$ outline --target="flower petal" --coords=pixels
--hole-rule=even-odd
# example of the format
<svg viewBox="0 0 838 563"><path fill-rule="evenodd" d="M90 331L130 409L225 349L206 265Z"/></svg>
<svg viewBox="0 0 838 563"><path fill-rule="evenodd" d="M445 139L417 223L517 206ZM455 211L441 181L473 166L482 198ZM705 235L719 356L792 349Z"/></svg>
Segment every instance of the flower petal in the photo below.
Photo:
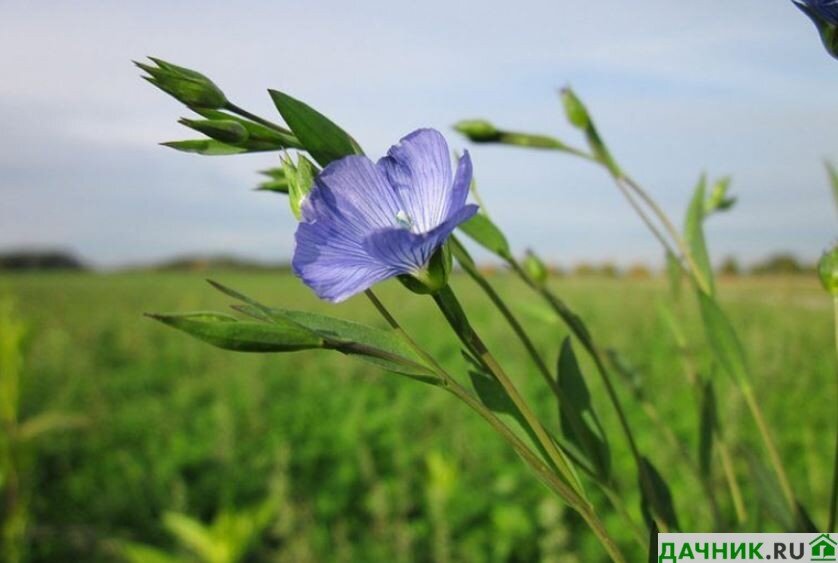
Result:
<svg viewBox="0 0 838 563"><path fill-rule="evenodd" d="M472 217L478 211L478 206L470 204L462 207L435 228L426 233L416 233L403 229L388 229L376 232L367 238L364 245L370 256L397 269L400 274L413 272L425 266L436 251L459 225Z"/></svg>
<svg viewBox="0 0 838 563"><path fill-rule="evenodd" d="M321 298L333 302L340 302L400 272L396 269L370 255L362 242L341 227L337 228L326 220L310 223L300 223L295 235L296 246L292 262L292 267L296 275Z"/></svg>
<svg viewBox="0 0 838 563"><path fill-rule="evenodd" d="M443 222L448 212L449 196L452 184L452 174L450 156L448 146L444 138L438 131L431 129L419 129L406 136L396 145L390 148L388 155L378 161L378 167L386 177L406 207L405 211L412 220L412 230L417 233L428 232Z"/></svg>
<svg viewBox="0 0 838 563"><path fill-rule="evenodd" d="M385 177L376 165L366 157L352 155L331 163L316 177L314 186L302 206L302 219L306 222L311 222L327 220L342 223L341 229L353 230L361 239L372 229L398 227L397 215L404 209L404 205Z"/></svg>
<svg viewBox="0 0 838 563"><path fill-rule="evenodd" d="M473 174L472 164L469 153L466 149L459 161L449 196L447 209L445 211L445 217L457 211L464 206L469 193Z"/></svg>

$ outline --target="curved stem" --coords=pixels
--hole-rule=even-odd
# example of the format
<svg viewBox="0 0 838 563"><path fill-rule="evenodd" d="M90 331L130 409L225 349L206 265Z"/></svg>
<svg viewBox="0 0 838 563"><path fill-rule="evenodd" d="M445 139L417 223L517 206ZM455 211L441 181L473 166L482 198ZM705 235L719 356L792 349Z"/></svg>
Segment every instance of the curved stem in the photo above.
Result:
<svg viewBox="0 0 838 563"><path fill-rule="evenodd" d="M652 197L636 182L626 175L614 176L615 181L619 186L621 182L625 182L651 210L661 223L669 235L678 247L682 255L687 262L693 278L701 290L708 295L711 295L709 281L705 279L700 268L698 267L692 252L687 244L667 215ZM670 250L668 246L666 250Z"/></svg>
<svg viewBox="0 0 838 563"><path fill-rule="evenodd" d="M545 286L534 281L513 257L509 256L505 259L515 273L529 286L543 297L586 349L593 361L603 383L635 462L642 489L646 496L653 501L653 506L658 506L658 495L649 475L642 455L638 447L634 436L614 385L603 359L603 354L580 319L559 297L554 294ZM659 520L658 525L663 532L668 530L665 522Z"/></svg>
<svg viewBox="0 0 838 563"><path fill-rule="evenodd" d="M470 323L450 285L447 285L431 296L462 343L483 365L499 383L533 432L537 440L549 459L580 495L584 495L581 483L568 459L557 447L554 441L522 397L517 389Z"/></svg>
<svg viewBox="0 0 838 563"><path fill-rule="evenodd" d="M495 289L467 258L461 259L462 244L453 235L450 240L453 254L457 257L459 263L463 269L484 292L503 316L529 354L545 382L550 388L559 401L563 400L558 385L548 367L524 328Z"/></svg>
<svg viewBox="0 0 838 563"><path fill-rule="evenodd" d="M829 516L827 531L829 532L836 531L836 517L838 514L838 432L836 432L836 442L833 466L833 479L830 503ZM835 322L835 328L836 350L838 350L838 295L833 297L833 303Z"/></svg>
<svg viewBox="0 0 838 563"><path fill-rule="evenodd" d="M626 563L623 555L587 501L554 474L546 464L528 448L525 443L476 398L451 377L439 363L413 340L378 298L372 290L367 290L365 294L387 323L422 357L428 361L436 372L445 382L443 387L461 400L490 424L500 435L533 470L538 478L580 514L600 541L614 563Z"/></svg>

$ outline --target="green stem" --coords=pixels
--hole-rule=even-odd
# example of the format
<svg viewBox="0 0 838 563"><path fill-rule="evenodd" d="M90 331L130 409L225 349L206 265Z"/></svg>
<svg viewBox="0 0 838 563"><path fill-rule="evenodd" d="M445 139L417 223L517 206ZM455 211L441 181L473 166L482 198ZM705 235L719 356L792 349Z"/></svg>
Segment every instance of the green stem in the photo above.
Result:
<svg viewBox="0 0 838 563"><path fill-rule="evenodd" d="M486 294L505 319L529 354L545 382L559 401L563 400L557 383L526 331L506 304L503 299L494 288L469 260L461 254L464 250L459 240L452 236L450 240L452 252L463 269L471 278Z"/></svg>
<svg viewBox="0 0 838 563"><path fill-rule="evenodd" d="M761 409L749 383L741 386L745 401L753 417L766 449L771 464L776 474L784 497L789 507L797 522L799 522L800 516L795 496L788 477L783 466L781 458L765 420Z"/></svg>
<svg viewBox="0 0 838 563"><path fill-rule="evenodd" d="M452 235L450 242L452 251L463 269L487 295L506 320L514 332L528 352L543 378L557 398L561 409L571 409L575 408L560 391L557 383L526 331L495 289L475 267L468 257L463 255L464 249L458 239ZM605 483L592 471L589 475L600 487L619 514L624 518L631 529L635 539L640 542L641 547L645 548L645 535L637 526L631 517L621 498L612 486ZM574 430L578 436L587 436L580 428ZM577 466L584 468L582 464L576 462ZM570 459L574 461L572 457L568 455ZM574 421L578 419L572 417Z"/></svg>
<svg viewBox="0 0 838 563"><path fill-rule="evenodd" d="M590 334L579 318L559 297L554 294L544 285L534 281L513 257L507 255L506 261L517 275L530 287L541 295L555 311L582 344L593 360L613 407L635 462L643 491L655 506L659 505L656 491L646 470L646 465L638 447L624 410L603 359L603 355ZM667 531L667 525L663 522L657 522L662 531Z"/></svg>
<svg viewBox="0 0 838 563"><path fill-rule="evenodd" d="M228 101L225 109L244 118L252 121L270 129L280 134L289 148L304 148L292 131L275 123L254 114Z"/></svg>
<svg viewBox="0 0 838 563"><path fill-rule="evenodd" d="M365 294L392 329L398 333L413 350L427 361L444 383L443 387L461 400L490 424L500 435L533 470L538 478L580 514L600 541L614 563L625 563L625 558L587 501L554 474L544 462L530 450L525 443L477 399L451 377L439 363L413 340L378 298L372 290L367 290Z"/></svg>
<svg viewBox="0 0 838 563"><path fill-rule="evenodd" d="M838 514L838 431L836 431L836 442L833 466L833 479L830 503L829 518L827 531L833 532L836 531L836 518ZM833 297L833 304L835 323L835 337L836 349L838 352L838 295Z"/></svg>
<svg viewBox="0 0 838 563"><path fill-rule="evenodd" d="M595 513L590 505L563 481L557 477L541 459L534 455L526 445L484 405L457 382L451 381L447 389L464 402L487 421L515 450L534 470L541 481L564 499L572 508L578 512L598 538L614 563L624 563L625 560L620 550Z"/></svg>
<svg viewBox="0 0 838 563"><path fill-rule="evenodd" d="M582 485L566 456L561 452L507 375L471 325L463 309L450 286L446 286L433 295L434 300L448 322L463 344L484 366L497 380L532 430L550 460L580 495L584 495Z"/></svg>

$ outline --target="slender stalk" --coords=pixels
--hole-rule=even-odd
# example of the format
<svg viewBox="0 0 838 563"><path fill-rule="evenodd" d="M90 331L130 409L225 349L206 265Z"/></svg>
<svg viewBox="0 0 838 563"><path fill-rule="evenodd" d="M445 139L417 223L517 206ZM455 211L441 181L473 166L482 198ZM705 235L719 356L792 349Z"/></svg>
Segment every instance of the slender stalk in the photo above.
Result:
<svg viewBox="0 0 838 563"><path fill-rule="evenodd" d="M562 409L573 408L573 405L569 404L566 396L560 392L557 383L526 331L514 315L500 295L488 281L473 265L467 258L462 260L458 258L458 262L464 270L487 295L506 320L523 345L527 350L542 376L555 395ZM604 482L593 472L586 471L594 482L599 486L617 512L625 520L632 532L634 538L642 548L646 548L646 537L634 521L620 496L612 485ZM462 247L461 243L453 236L450 240L455 257ZM585 466L566 452L567 456L584 470ZM586 435L578 429L575 429L578 435Z"/></svg>
<svg viewBox="0 0 838 563"><path fill-rule="evenodd" d="M624 181L652 211L664 227L664 228L678 247L682 255L689 265L689 270L701 290L710 296L710 288L708 280L704 279L701 269L697 267L695 259L689 247L674 225L666 214L653 198L638 184L628 176L623 175L614 177L615 181L619 187ZM670 250L668 246L666 250Z"/></svg>
<svg viewBox="0 0 838 563"><path fill-rule="evenodd" d="M532 341L526 331L506 304L503 299L494 288L468 259L460 259L461 243L455 237L451 237L450 242L454 254L458 257L458 261L462 268L471 278L486 294L505 319L527 351L545 382L559 401L563 401L558 385L551 372Z"/></svg>
<svg viewBox="0 0 838 563"><path fill-rule="evenodd" d="M729 448L723 437L717 435L716 441L722 463L723 470L726 479L733 503L738 523L741 525L747 520L748 516L741 490L738 483L735 472Z"/></svg>
<svg viewBox="0 0 838 563"><path fill-rule="evenodd" d="M781 490L788 505L792 513L797 519L800 516L797 502L788 477L784 469L779 453L763 416L762 411L758 404L752 388L749 384L742 385L742 391L747 405L753 417L764 444L771 464L777 476Z"/></svg>
<svg viewBox="0 0 838 563"><path fill-rule="evenodd" d="M484 418L504 438L535 471L541 480L568 502L571 507L578 512L598 538L612 560L616 563L625 563L624 557L612 538L589 504L559 478L507 427L488 409L478 400L464 389L459 383L452 381L447 389Z"/></svg>
<svg viewBox="0 0 838 563"><path fill-rule="evenodd" d="M225 109L240 116L260 124L275 131L286 134L293 134L290 130L283 127L277 124L252 113L230 102L228 102Z"/></svg>
<svg viewBox="0 0 838 563"><path fill-rule="evenodd" d="M445 382L443 387L457 397L488 422L493 429L498 432L533 470L541 481L562 498L583 518L600 541L614 563L625 563L625 558L587 501L554 474L546 464L530 450L526 444L477 399L451 377L439 363L413 340L378 298L372 290L367 290L365 294L388 324L422 357L428 361L434 370Z"/></svg>
<svg viewBox="0 0 838 563"><path fill-rule="evenodd" d="M558 448L541 423L527 404L513 383L471 325L456 296L450 286L446 286L433 295L434 300L451 327L465 346L498 381L531 429L550 460L568 480L576 491L583 495L583 488L568 459Z"/></svg>
<svg viewBox="0 0 838 563"><path fill-rule="evenodd" d="M658 496L647 472L643 457L638 447L624 410L604 361L602 353L590 334L573 311L557 296L550 291L547 287L534 281L514 258L510 256L505 259L515 273L530 287L541 295L565 323L587 350L606 389L607 394L617 416L621 428L628 444L636 465L641 486L648 498L654 500L653 504L657 506L659 502ZM659 521L657 523L662 531L666 532L668 528L665 522Z"/></svg>
<svg viewBox="0 0 838 563"><path fill-rule="evenodd" d="M836 431L836 442L833 466L833 479L831 496L830 501L829 518L827 531L833 532L836 531L836 519L838 515L838 431ZM835 323L835 336L836 350L838 350L838 295L833 297L833 304Z"/></svg>

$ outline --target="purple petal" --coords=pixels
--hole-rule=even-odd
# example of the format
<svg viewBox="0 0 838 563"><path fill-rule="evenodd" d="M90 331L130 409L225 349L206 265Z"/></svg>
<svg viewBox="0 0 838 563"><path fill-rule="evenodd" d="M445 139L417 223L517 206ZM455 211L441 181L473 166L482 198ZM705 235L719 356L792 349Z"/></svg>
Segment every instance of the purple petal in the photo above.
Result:
<svg viewBox="0 0 838 563"><path fill-rule="evenodd" d="M455 212L465 205L466 200L469 193L473 172L472 163L467 149L460 158L449 197L448 204L445 215L447 216Z"/></svg>
<svg viewBox="0 0 838 563"><path fill-rule="evenodd" d="M428 232L444 221L448 213L449 197L452 184L452 174L450 156L448 146L444 138L438 131L431 129L420 129L408 135L390 149L387 156L378 161L378 168L382 171L405 205L405 211L412 221L412 231L417 232Z"/></svg>
<svg viewBox="0 0 838 563"><path fill-rule="evenodd" d="M459 225L472 217L478 211L478 206L470 204L462 207L435 228L426 233L416 233L403 229L387 229L373 233L365 242L365 247L370 255L380 262L389 264L398 270L400 274L413 272L425 266L436 251Z"/></svg>
<svg viewBox="0 0 838 563"><path fill-rule="evenodd" d="M295 235L296 246L292 262L294 273L321 298L333 302L340 302L400 272L370 255L362 241L354 237L350 232L330 224L326 221L319 221L312 223L300 223Z"/></svg>
<svg viewBox="0 0 838 563"><path fill-rule="evenodd" d="M341 228L355 231L361 239L372 230L399 226L396 218L404 206L384 175L374 163L364 156L348 156L328 165L317 177L313 188L302 206L302 219L306 222L329 220L342 223Z"/></svg>

